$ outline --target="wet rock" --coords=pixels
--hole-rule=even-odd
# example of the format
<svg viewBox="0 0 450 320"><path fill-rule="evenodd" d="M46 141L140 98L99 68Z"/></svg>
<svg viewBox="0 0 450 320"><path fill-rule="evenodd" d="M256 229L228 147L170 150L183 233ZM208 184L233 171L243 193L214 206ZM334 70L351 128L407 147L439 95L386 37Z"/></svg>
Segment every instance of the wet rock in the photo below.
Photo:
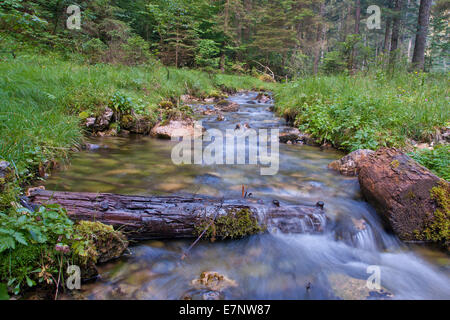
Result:
<svg viewBox="0 0 450 320"><path fill-rule="evenodd" d="M239 110L239 106L237 103L226 100L221 100L223 101L218 102L215 107L218 110L222 112L235 112Z"/></svg>
<svg viewBox="0 0 450 320"><path fill-rule="evenodd" d="M114 113L113 110L108 107L107 106L104 110L103 114L96 119L94 126L94 130L97 131L102 131L106 130L109 126L113 117Z"/></svg>
<svg viewBox="0 0 450 320"><path fill-rule="evenodd" d="M388 226L403 240L409 241L424 240L449 244L449 237L448 230L449 226L448 217L449 213L448 202L450 191L450 185L447 181L440 179L424 167L420 165L408 156L395 148L382 148L366 158L360 165L358 177L362 193L368 202L372 204Z"/></svg>
<svg viewBox="0 0 450 320"><path fill-rule="evenodd" d="M379 290L375 289L369 289L367 285L367 280L354 278L346 275L337 273L332 274L328 275L328 280L330 284L332 290L335 296L342 299L347 300L354 300L381 299L393 299L393 294L387 291L385 288L381 287Z"/></svg>
<svg viewBox="0 0 450 320"><path fill-rule="evenodd" d="M224 121L225 119L223 115L221 114L220 113L216 119L216 121Z"/></svg>
<svg viewBox="0 0 450 320"><path fill-rule="evenodd" d="M256 100L260 103L266 103L270 101L271 99L271 97L267 94L262 92L258 94L255 99Z"/></svg>
<svg viewBox="0 0 450 320"><path fill-rule="evenodd" d="M196 100L193 96L189 95L182 95L180 98L181 101L185 103L192 102L192 101L196 101Z"/></svg>
<svg viewBox="0 0 450 320"><path fill-rule="evenodd" d="M297 129L295 128L290 128L282 132L280 132L279 139L280 143L288 143L289 141L292 143L301 141L303 136L301 132Z"/></svg>
<svg viewBox="0 0 450 320"><path fill-rule="evenodd" d="M121 128L122 128L132 133L141 134L148 134L151 132L152 126L152 121L149 117L140 115L126 115L122 117L121 122Z"/></svg>
<svg viewBox="0 0 450 320"><path fill-rule="evenodd" d="M138 289L138 287L131 285L126 284L124 283L120 283L112 290L111 294L114 298L119 299L124 298L126 299L130 299Z"/></svg>
<svg viewBox="0 0 450 320"><path fill-rule="evenodd" d="M207 271L201 273L200 278L192 281L192 285L198 289L206 289L212 291L222 291L229 288L233 287L237 287L237 283L233 280L229 279L225 276L213 271Z"/></svg>
<svg viewBox="0 0 450 320"><path fill-rule="evenodd" d="M82 145L82 149L84 150L91 151L96 151L101 149L105 149L108 147L104 145L92 144L90 143L86 143Z"/></svg>
<svg viewBox="0 0 450 320"><path fill-rule="evenodd" d="M374 153L374 151L367 149L360 149L355 151L354 151L340 159L332 162L328 166L328 168L339 172L344 175L349 176L356 176L358 173L360 164L367 159L368 156Z"/></svg>
<svg viewBox="0 0 450 320"><path fill-rule="evenodd" d="M245 103L247 104L256 104L256 102L252 100L250 100Z"/></svg>
<svg viewBox="0 0 450 320"><path fill-rule="evenodd" d="M221 295L221 293L216 291L209 291L204 293L203 292L202 299L205 300L221 300L224 298Z"/></svg>
<svg viewBox="0 0 450 320"><path fill-rule="evenodd" d="M206 98L205 97L204 102L209 103L213 103L215 100L215 98L211 97L210 98Z"/></svg>
<svg viewBox="0 0 450 320"><path fill-rule="evenodd" d="M190 120L170 120L169 122L157 124L151 131L151 135L163 139L171 139L171 138L187 136L197 137L201 136L202 132L201 130L194 130L194 123Z"/></svg>

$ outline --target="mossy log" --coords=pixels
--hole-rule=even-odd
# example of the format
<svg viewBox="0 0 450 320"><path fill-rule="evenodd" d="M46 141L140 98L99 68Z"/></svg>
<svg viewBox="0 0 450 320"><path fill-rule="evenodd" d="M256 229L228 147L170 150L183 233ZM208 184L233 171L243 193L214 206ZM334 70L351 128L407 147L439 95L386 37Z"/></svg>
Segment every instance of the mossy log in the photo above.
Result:
<svg viewBox="0 0 450 320"><path fill-rule="evenodd" d="M205 222L224 221L223 217L235 217L237 212L244 210L257 225L253 228L249 228L247 215L246 230L275 230L285 233L315 233L322 232L326 225L326 218L322 203L315 205L284 205L276 201L267 204L260 200L250 198L235 200L226 200L195 195L189 196L135 196L111 194L60 192L41 190L35 190L30 193L30 203L37 204L56 203L63 206L72 220L84 220L97 221L119 228L127 234L129 239L139 240L183 238L192 238L198 236L200 228L205 227ZM242 237L242 232L230 229L230 235L236 234ZM226 238L223 234L221 238Z"/></svg>
<svg viewBox="0 0 450 320"><path fill-rule="evenodd" d="M370 155L359 164L359 181L362 193L365 197L375 208L387 224L403 241L426 241L443 243L447 248L450 243L449 222L450 213L448 204L450 191L450 184L446 181L439 178L427 169L416 162L408 156L395 148L382 148Z"/></svg>

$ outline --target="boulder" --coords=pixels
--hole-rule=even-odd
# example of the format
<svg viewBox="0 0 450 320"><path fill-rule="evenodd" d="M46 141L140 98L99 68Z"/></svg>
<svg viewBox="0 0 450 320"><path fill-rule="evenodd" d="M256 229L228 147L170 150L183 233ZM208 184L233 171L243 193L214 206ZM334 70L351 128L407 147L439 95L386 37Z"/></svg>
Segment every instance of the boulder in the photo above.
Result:
<svg viewBox="0 0 450 320"><path fill-rule="evenodd" d="M310 134L303 133L299 130L296 128L290 128L279 133L279 142L282 143L291 144L300 143L305 144L311 146L315 146L319 145L314 141L316 140L309 135Z"/></svg>
<svg viewBox="0 0 450 320"><path fill-rule="evenodd" d="M441 179L400 151L394 148L382 148L368 156L359 163L359 172L358 176L362 194L374 207L386 223L403 241L421 241L434 242L448 246L449 242L450 216L449 202L450 194L450 186L448 182Z"/></svg>
<svg viewBox="0 0 450 320"><path fill-rule="evenodd" d="M192 137L196 137L201 136L202 132L201 130L194 130L194 123L190 120L170 120L169 122L161 123L163 122L158 123L151 131L151 135L163 139L169 139L177 137L181 137L190 135Z"/></svg>
<svg viewBox="0 0 450 320"><path fill-rule="evenodd" d="M330 163L328 166L331 169L339 172L344 175L349 176L354 176L358 175L359 167L362 162L370 155L374 153L374 151L367 149L360 149L355 151L354 151L340 159L341 160L336 160Z"/></svg>
<svg viewBox="0 0 450 320"><path fill-rule="evenodd" d="M114 113L114 111L108 107L105 107L104 111L103 112L100 116L96 117L90 117L86 118L84 122L86 127L94 131L103 131L107 129L108 129L110 124L113 119Z"/></svg>

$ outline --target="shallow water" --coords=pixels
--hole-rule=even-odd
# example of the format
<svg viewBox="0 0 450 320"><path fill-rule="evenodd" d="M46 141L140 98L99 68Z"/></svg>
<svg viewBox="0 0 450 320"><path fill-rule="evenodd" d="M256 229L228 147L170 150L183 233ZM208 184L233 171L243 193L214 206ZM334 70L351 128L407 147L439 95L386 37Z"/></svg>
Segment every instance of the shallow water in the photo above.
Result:
<svg viewBox="0 0 450 320"><path fill-rule="evenodd" d="M241 197L241 189L244 184L255 198L277 199L282 203L315 203L319 200L324 201L327 215L330 219L326 232L321 235L299 234L263 234L236 241L202 242L195 246L184 261L179 258L193 241L151 241L131 247L131 254L100 268L101 278L94 283L85 285L76 297L92 299L200 299L208 297L235 299L383 299L389 297L396 299L450 299L450 259L446 254L426 248L405 246L394 236L386 232L373 209L362 200L357 179L341 176L327 169L328 163L343 156L339 152L332 150L322 151L318 148L301 145L280 145L280 170L275 176L262 176L258 165L174 165L171 160L171 151L176 142L153 139L149 137L136 136L129 138L99 138L92 141L108 147L94 152L81 152L75 155L68 167L52 176L45 186L51 190L90 192L107 192L142 195L184 193L193 193L229 197ZM242 93L229 98L240 104L239 112L225 113L225 121L216 121L216 116L204 117L203 124L204 128L234 129L237 123L248 123L253 128L283 128L287 125L270 111L270 104L248 104L257 93ZM217 271L238 284L215 294L193 285L192 280L198 278L203 271ZM366 288L367 266L379 266L382 292Z"/></svg>

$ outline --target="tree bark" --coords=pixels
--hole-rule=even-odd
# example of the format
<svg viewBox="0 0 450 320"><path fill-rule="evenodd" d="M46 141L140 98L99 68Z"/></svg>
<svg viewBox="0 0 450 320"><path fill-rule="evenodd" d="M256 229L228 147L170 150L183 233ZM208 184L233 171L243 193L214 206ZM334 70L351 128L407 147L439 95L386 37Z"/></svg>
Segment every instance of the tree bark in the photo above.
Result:
<svg viewBox="0 0 450 320"><path fill-rule="evenodd" d="M385 52L389 52L390 50L390 46L391 28L391 21L392 21L390 17L387 17L386 22L385 33L383 47L383 51Z"/></svg>
<svg viewBox="0 0 450 320"><path fill-rule="evenodd" d="M192 238L196 236L196 227L201 226L209 218L217 218L242 209L248 209L257 220L260 226L265 226L269 230L277 230L285 233L322 232L327 224L323 204L313 205L281 205L277 202L266 204L256 199L226 200L195 195L183 197L179 196L131 196L111 194L60 192L41 190L34 190L30 194L31 203L36 205L57 203L64 207L72 220L93 220L117 227L124 231L130 239L140 240L184 238Z"/></svg>
<svg viewBox="0 0 450 320"><path fill-rule="evenodd" d="M396 50L397 50L398 46L400 31L401 16L402 4L402 0L396 0L394 9L396 13L393 19L392 30L391 42L391 46L390 51L392 52Z"/></svg>
<svg viewBox="0 0 450 320"><path fill-rule="evenodd" d="M315 52L313 68L313 71L315 75L318 73L318 67L320 60L321 52L323 49L323 45L326 31L325 30L326 27L324 21L323 22L325 11L325 2L322 2L320 8L320 22L317 27L316 45Z"/></svg>
<svg viewBox="0 0 450 320"><path fill-rule="evenodd" d="M439 178L405 154L396 149L382 148L364 159L359 164L359 181L362 193L368 202L372 204L386 223L402 240L413 241L422 239L423 232L435 221L435 213L444 200L435 199L432 192L437 188L449 190L449 183ZM449 208L445 208L440 210L444 212Z"/></svg>
<svg viewBox="0 0 450 320"><path fill-rule="evenodd" d="M432 0L421 0L420 4L417 30L414 51L413 55L412 62L414 68L419 70L423 70L424 68L425 55L426 41L428 30L429 23L430 13L432 2Z"/></svg>

